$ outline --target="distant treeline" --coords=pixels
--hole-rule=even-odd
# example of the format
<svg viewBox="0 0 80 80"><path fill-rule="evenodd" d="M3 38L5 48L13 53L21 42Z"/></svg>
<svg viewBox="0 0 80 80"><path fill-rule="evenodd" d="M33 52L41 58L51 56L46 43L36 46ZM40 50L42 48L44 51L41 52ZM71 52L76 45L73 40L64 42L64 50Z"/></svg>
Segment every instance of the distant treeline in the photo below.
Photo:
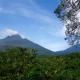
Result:
<svg viewBox="0 0 80 80"><path fill-rule="evenodd" d="M74 53L66 55L60 56L62 55L58 56L52 56L50 57L46 56L48 57L42 56L36 56L36 51L32 49L27 49L18 47L13 49L8 49L5 51L0 51L0 80L80 80L80 53Z"/></svg>

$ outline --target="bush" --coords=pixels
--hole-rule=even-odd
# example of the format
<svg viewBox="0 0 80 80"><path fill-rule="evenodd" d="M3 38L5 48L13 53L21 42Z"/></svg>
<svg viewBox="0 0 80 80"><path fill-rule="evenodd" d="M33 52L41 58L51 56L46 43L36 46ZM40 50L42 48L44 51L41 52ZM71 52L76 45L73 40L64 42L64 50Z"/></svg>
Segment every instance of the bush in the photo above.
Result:
<svg viewBox="0 0 80 80"><path fill-rule="evenodd" d="M36 56L36 51L32 49L27 49L18 47L13 49L8 49L5 51L0 51L0 80L80 80L80 53L74 53L62 56L45 57L42 57Z"/></svg>

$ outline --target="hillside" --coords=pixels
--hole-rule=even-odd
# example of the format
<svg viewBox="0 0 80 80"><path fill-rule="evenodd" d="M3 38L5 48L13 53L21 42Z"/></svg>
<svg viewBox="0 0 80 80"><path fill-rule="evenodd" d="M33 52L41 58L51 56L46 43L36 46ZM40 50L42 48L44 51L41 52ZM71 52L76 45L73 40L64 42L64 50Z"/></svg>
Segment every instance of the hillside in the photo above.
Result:
<svg viewBox="0 0 80 80"><path fill-rule="evenodd" d="M72 46L65 50L61 51L57 51L56 53L61 54L66 54L74 52L80 52L80 44L78 44L73 46Z"/></svg>
<svg viewBox="0 0 80 80"><path fill-rule="evenodd" d="M43 55L47 56L56 55L56 53L45 48L27 39L23 39L19 34L16 35L8 36L5 38L0 40L0 49L2 50L13 47L22 47L27 48L30 49L28 48L36 49L38 51L38 55Z"/></svg>

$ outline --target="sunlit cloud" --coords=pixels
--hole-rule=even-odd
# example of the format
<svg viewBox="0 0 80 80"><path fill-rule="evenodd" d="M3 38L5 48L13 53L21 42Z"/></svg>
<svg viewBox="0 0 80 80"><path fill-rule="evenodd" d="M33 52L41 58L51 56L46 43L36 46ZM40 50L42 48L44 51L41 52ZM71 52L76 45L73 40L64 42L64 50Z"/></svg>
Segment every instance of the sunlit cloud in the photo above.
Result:
<svg viewBox="0 0 80 80"><path fill-rule="evenodd" d="M1 31L0 32L0 38L5 38L5 37L14 35L18 34L23 38L27 37L26 36L18 32L18 31L7 28L6 28Z"/></svg>
<svg viewBox="0 0 80 80"><path fill-rule="evenodd" d="M52 50L53 51L57 51L64 50L70 47L69 46L68 44L63 42L64 43L52 43L54 44L51 43L46 45L46 48Z"/></svg>
<svg viewBox="0 0 80 80"><path fill-rule="evenodd" d="M60 37L66 37L65 33L66 27L64 26L63 27L62 26L60 30L59 28L55 33L54 35Z"/></svg>
<svg viewBox="0 0 80 80"><path fill-rule="evenodd" d="M7 29L3 29L0 33L2 36L9 36L19 34L18 31L16 31L11 29L5 28Z"/></svg>
<svg viewBox="0 0 80 80"><path fill-rule="evenodd" d="M51 50L54 51L64 50L70 47L69 46L66 42L62 41L60 42L56 41L54 44L54 41L50 41L46 39L43 39L39 41L41 46L42 44L44 48L45 46L46 48Z"/></svg>
<svg viewBox="0 0 80 80"><path fill-rule="evenodd" d="M24 27L24 29L23 28L19 28L17 27L16 29L16 25L17 24L13 24L15 30L11 29L13 27L10 27L6 29L1 30L0 33L0 38L3 38L10 35L20 34L21 36L25 38L25 36L28 40L28 38L32 41L42 46L54 51L59 50L61 50L67 47L67 46L64 42L63 40L63 43L57 43L60 40L55 39L58 41L55 43L54 41L50 41L51 39L52 38L48 38L52 36L53 38L57 37L55 38L63 38L64 40L65 34L65 27L62 27L62 24L57 20L55 19L58 19L54 17L53 10L52 13L48 11L44 8L39 5L36 1L37 0L28 0L21 2L23 1L19 1L19 2L15 0L12 1L8 4L10 5L6 4L9 6L6 6L6 5L1 7L0 5L0 12L1 14L4 13L4 15L9 14L8 17L10 17L10 20L12 16L12 20L13 22L11 23L15 23L15 21L14 20L19 18L21 19L20 22L22 23L18 24L17 25L21 26L19 27ZM25 20L27 23L27 20L30 24L25 23L24 25ZM36 34L36 38L35 36L36 39L34 39L35 33ZM38 38L41 41L37 41ZM10 14L15 14L11 16ZM49 39L49 41L45 41L47 40ZM3 27L5 28L6 25ZM25 35L23 34L22 33L25 33ZM6 21L4 22L6 23ZM24 32L22 31L24 30ZM40 37L41 35L41 39ZM22 32L19 32L20 31ZM33 32L30 32L31 31Z"/></svg>

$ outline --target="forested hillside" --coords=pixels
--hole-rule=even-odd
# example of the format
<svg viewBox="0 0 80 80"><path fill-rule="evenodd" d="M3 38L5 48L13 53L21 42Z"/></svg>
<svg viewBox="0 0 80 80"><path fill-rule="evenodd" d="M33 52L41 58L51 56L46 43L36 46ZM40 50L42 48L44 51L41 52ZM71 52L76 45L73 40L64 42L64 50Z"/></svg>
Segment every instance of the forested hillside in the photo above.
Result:
<svg viewBox="0 0 80 80"><path fill-rule="evenodd" d="M18 48L14 48L16 49L9 49L4 52L0 51L0 80L80 80L80 53L74 53L66 55L58 56L47 57L43 56L36 56L36 51L32 49Z"/></svg>
<svg viewBox="0 0 80 80"><path fill-rule="evenodd" d="M38 54L36 55L43 55L47 56L58 55L56 53L52 51L41 46L25 38L26 39L23 38L18 34L14 35L5 37L7 38L1 39L0 40L0 50L6 50L8 48L21 47L29 49L29 48L32 49L36 49Z"/></svg>

